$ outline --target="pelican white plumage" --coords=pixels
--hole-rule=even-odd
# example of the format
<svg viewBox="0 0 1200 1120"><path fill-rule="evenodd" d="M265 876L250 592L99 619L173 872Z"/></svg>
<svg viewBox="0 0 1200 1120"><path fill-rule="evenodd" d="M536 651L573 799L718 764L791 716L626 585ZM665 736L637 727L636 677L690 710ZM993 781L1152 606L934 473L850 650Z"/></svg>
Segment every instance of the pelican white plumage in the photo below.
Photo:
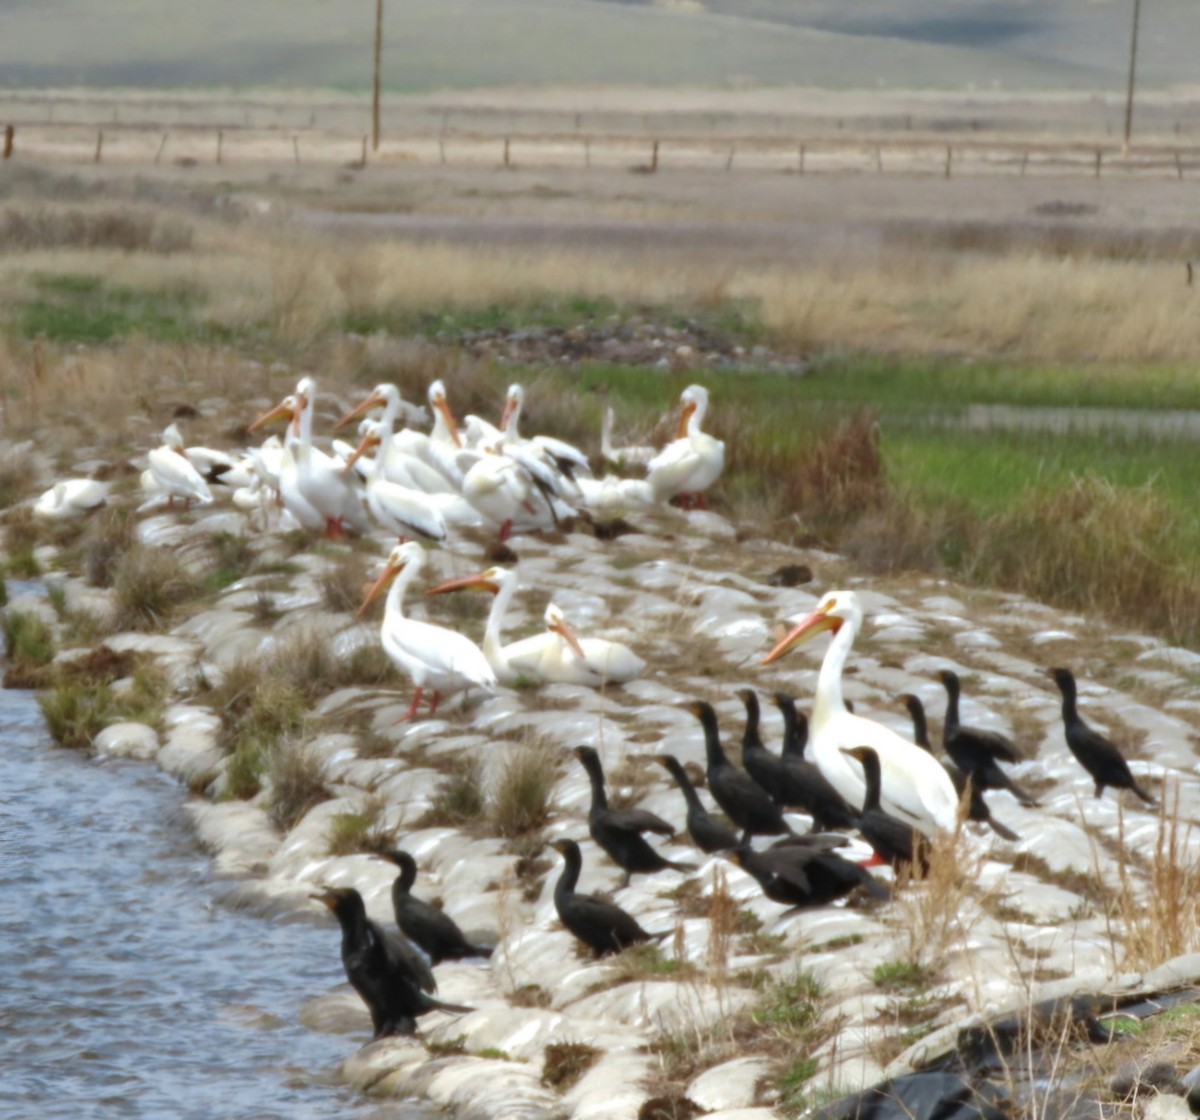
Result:
<svg viewBox="0 0 1200 1120"><path fill-rule="evenodd" d="M833 590L824 595L814 610L764 657L763 664L771 663L802 642L823 631L832 631L834 636L822 662L810 723L810 755L824 776L852 806L861 808L866 791L862 767L841 752L868 745L878 754L882 772L881 802L885 811L904 820L928 835L938 830L954 830L960 801L945 768L930 754L883 725L845 710L841 681L844 665L864 617L857 595L853 591Z"/></svg>
<svg viewBox="0 0 1200 1120"><path fill-rule="evenodd" d="M45 520L68 520L80 518L102 507L107 501L108 483L91 479L69 479L58 482L39 497L33 506L33 515Z"/></svg>
<svg viewBox="0 0 1200 1120"><path fill-rule="evenodd" d="M279 472L279 489L284 506L302 527L310 531L324 531L329 537L340 537L348 525L360 533L368 527L363 501L362 488L356 477L345 472L341 463L317 449L312 442L313 411L316 389L314 379L305 377L297 385L296 390L277 406L254 421L248 430L252 432L277 417L290 417L290 422Z"/></svg>
<svg viewBox="0 0 1200 1120"><path fill-rule="evenodd" d="M402 412L413 408L405 403L396 386L389 383L381 383L362 402L343 416L334 427L339 428L375 408L382 408L383 412L378 421L381 447L378 454L383 478L409 488L429 493L459 494L462 474L455 462L457 428L445 402L444 389L440 393L441 407L434 406L435 430L443 433L436 442L431 435L405 428L397 433L395 425ZM382 437L385 431L392 433L385 443Z"/></svg>
<svg viewBox="0 0 1200 1120"><path fill-rule="evenodd" d="M375 598L390 584L381 631L381 641L386 654L412 681L415 689L411 705L403 719L415 718L426 688L433 692L429 714L434 716L444 693L465 691L475 686L491 692L497 684L496 675L480 648L463 635L447 628L405 617L403 611L404 595L424 564L424 551L418 542L407 542L393 548L378 579L368 592L358 614L361 618Z"/></svg>
<svg viewBox="0 0 1200 1120"><path fill-rule="evenodd" d="M522 454L518 449L505 453L486 443L480 451L460 451L460 459L468 468L464 476L462 495L485 521L497 526L502 542L513 533L550 530L575 513L574 509L555 494L553 484L540 477L536 464L520 461Z"/></svg>
<svg viewBox="0 0 1200 1120"><path fill-rule="evenodd" d="M559 472L568 474L572 477L592 477L588 456L573 445L554 437L540 435L529 438L522 437L518 429L525 398L523 386L518 383L512 383L507 390L505 405L498 429L505 434L502 450L507 450L512 445L534 449L546 456Z"/></svg>
<svg viewBox="0 0 1200 1120"><path fill-rule="evenodd" d="M554 636L557 648L551 656L556 659L558 679L596 687L607 683L620 684L636 679L645 669L646 663L625 644L607 639L580 637L569 622L561 608L552 602L547 605L544 616L547 633ZM520 672L523 668L521 657L511 657L510 661Z"/></svg>
<svg viewBox="0 0 1200 1120"><path fill-rule="evenodd" d="M615 447L612 442L612 434L614 422L614 412L612 406L607 406L602 420L601 433L601 455L609 463L624 471L632 466L645 467L659 454L659 449L646 445L641 446L633 445L622 447Z"/></svg>
<svg viewBox="0 0 1200 1120"><path fill-rule="evenodd" d="M171 424L163 432L164 445L149 451L147 458L149 478L157 492L138 508L143 510L157 504L165 496L169 508L173 508L177 499L183 499L186 508L193 503L210 504L214 499L206 481L185 455L183 438L176 424Z"/></svg>
<svg viewBox="0 0 1200 1120"><path fill-rule="evenodd" d="M708 408L709 394L703 386L693 384L683 391L680 397L682 408L678 437L648 463L647 479L658 502L675 498L683 508L705 508L703 491L713 484L724 469L725 443L702 431L701 427Z"/></svg>
<svg viewBox="0 0 1200 1120"><path fill-rule="evenodd" d="M426 594L435 595L464 590L482 590L493 594L494 598L485 626L482 649L500 681L510 685L520 678L541 683L569 683L595 687L608 683L623 683L639 676L646 663L624 644L600 639L579 639L560 608L551 602L543 615L546 629L540 633L506 644L501 640L504 620L519 583L518 572L500 567L493 567L480 574L449 580L429 590Z"/></svg>

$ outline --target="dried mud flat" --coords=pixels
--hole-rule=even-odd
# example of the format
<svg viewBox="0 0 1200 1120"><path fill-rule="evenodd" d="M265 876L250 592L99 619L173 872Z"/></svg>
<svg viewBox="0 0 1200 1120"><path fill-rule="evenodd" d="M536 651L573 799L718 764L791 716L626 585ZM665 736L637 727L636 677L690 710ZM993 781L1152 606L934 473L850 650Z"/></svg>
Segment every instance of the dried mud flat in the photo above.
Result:
<svg viewBox="0 0 1200 1120"><path fill-rule="evenodd" d="M121 723L100 734L97 750L152 759L196 791L190 815L228 885L228 900L272 919L316 920L311 891L322 885L355 885L375 918L390 924L391 865L370 855L330 856L330 836L340 815L373 812L419 860L419 891L498 944L490 963L440 966L440 995L478 1010L423 1018L419 1038L383 1040L351 1053L370 1029L364 1008L350 990L315 995L305 1014L313 1028L347 1032L346 1079L380 1096L422 1096L463 1116L653 1117L652 1098L740 1120L797 1107L796 1084L781 1081L802 1060L804 1100L860 1088L920 1057L928 1032L954 1028L969 1016L1068 991L1137 988L1146 958L1146 923L1164 912L1153 904L1165 827L1158 815L1108 794L1099 802L1063 742L1057 696L1043 668L1066 663L1078 672L1084 713L1129 749L1135 771L1188 822L1200 813L1195 781L1199 655L1009 595L965 591L930 578L865 583L838 558L745 538L717 514L668 512L634 519L641 531L607 543L582 533L516 541L523 590L508 629L513 638L534 629L551 594L583 632L626 640L650 662L645 678L622 689L504 689L436 719L398 725L408 697L354 685L323 695L294 746L316 759L330 796L282 835L270 822L271 789L248 801L225 799L230 764L206 690L239 664L319 634L341 660L377 640L377 626L329 607L325 580L348 563L370 576L374 550L307 549L291 557L292 575L248 575L164 634L119 633L102 640L112 651L149 654L168 675L173 696L158 729ZM669 750L686 763L703 763L700 727L678 704L694 697L713 701L734 757L742 723L734 688L787 689L808 705L822 643L768 670L757 664L784 619L806 612L829 586L854 586L868 606L868 624L850 660L845 690L860 712L907 732L896 693L918 691L936 719L943 705L935 670L953 666L964 679L964 721L1012 733L1029 758L1013 772L1041 801L1033 810L993 794L994 813L1022 837L1012 845L968 826L945 882L905 885L892 902L792 912L764 898L756 883L724 859L703 857L680 837L662 850L697 866L695 873L665 872L619 889L619 873L586 837L587 780L569 752L579 742L597 747L617 794L682 824L682 799L647 756ZM572 836L584 844L583 890L604 889L651 930L675 930L659 963L583 960L553 913L554 861L538 862L529 836L503 840L479 824L461 828L422 823L458 759L481 758L484 790L494 789L512 756L531 751L557 765L553 814L536 841ZM245 534L261 561L287 555L283 538L252 529L240 513L218 509L202 515L150 517L138 526L142 543L174 551L199 573L210 565L213 533ZM803 971L822 992L807 1050L762 1018L763 990L785 991ZM431 579L486 567L480 545L463 540L430 555ZM113 595L57 575L66 612L107 613ZM547 1083L548 1062L567 1043L593 1048L574 1082ZM769 585L772 571L798 561L813 568L814 582L792 590ZM1177 862L1189 868L1200 854L1200 840L1185 823L1176 830ZM46 600L23 598L7 609L39 612L57 629L63 622ZM728 895L737 919L719 929L712 919ZM777 747L780 727L769 705L764 738ZM1184 959L1170 975L1193 980L1200 967ZM435 621L444 609L440 600L412 604ZM478 637L479 617L461 624Z"/></svg>

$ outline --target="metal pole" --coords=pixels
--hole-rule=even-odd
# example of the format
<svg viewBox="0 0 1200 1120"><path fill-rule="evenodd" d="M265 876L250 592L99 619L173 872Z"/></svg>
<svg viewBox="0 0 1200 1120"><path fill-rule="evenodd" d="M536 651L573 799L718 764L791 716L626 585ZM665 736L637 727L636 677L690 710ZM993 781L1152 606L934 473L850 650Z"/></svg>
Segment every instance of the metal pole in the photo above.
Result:
<svg viewBox="0 0 1200 1120"><path fill-rule="evenodd" d="M376 12L374 50L373 94L372 111L372 148L377 151L380 145L381 124L380 119L382 43L383 29L383 14L384 0L376 0Z"/></svg>
<svg viewBox="0 0 1200 1120"><path fill-rule="evenodd" d="M1123 155L1128 155L1131 141L1134 99L1136 62L1141 0L1134 0L1133 16L1126 107L1124 127Z"/></svg>

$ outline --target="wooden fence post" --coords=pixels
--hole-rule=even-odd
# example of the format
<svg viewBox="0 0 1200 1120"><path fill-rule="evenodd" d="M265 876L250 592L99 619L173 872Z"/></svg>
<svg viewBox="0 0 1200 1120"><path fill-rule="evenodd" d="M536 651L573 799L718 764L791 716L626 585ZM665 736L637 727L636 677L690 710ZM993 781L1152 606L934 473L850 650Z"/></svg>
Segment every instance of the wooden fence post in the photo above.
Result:
<svg viewBox="0 0 1200 1120"><path fill-rule="evenodd" d="M168 133L164 132L161 138L159 146L157 150L154 162L159 165L166 146L168 138Z"/></svg>
<svg viewBox="0 0 1200 1120"><path fill-rule="evenodd" d="M585 164L585 168L590 168L590 138L585 137L583 141Z"/></svg>
<svg viewBox="0 0 1200 1120"><path fill-rule="evenodd" d="M444 165L446 163L446 159L444 143L444 137L439 136L438 140L439 156L439 162Z"/></svg>
<svg viewBox="0 0 1200 1120"><path fill-rule="evenodd" d="M292 140L293 144L294 162L297 166L300 162L300 153L297 135L293 135Z"/></svg>
<svg viewBox="0 0 1200 1120"><path fill-rule="evenodd" d="M1184 177L1184 172L1180 154L1176 151L1174 158L1177 173L1177 177L1181 182Z"/></svg>
<svg viewBox="0 0 1200 1120"><path fill-rule="evenodd" d="M650 172L655 174L658 168L659 148L659 142L656 138L652 144L652 149L650 167Z"/></svg>
<svg viewBox="0 0 1200 1120"><path fill-rule="evenodd" d="M736 151L736 144L730 148L728 157L725 166L725 171L728 172L732 170L732 168Z"/></svg>
<svg viewBox="0 0 1200 1120"><path fill-rule="evenodd" d="M1101 149L1097 149L1095 155L1094 177L1098 179L1101 177L1102 154L1103 154Z"/></svg>
<svg viewBox="0 0 1200 1120"><path fill-rule="evenodd" d="M1029 157L1029 153L1027 150L1023 153L1021 165L1021 175L1022 177L1026 174L1026 169Z"/></svg>
<svg viewBox="0 0 1200 1120"><path fill-rule="evenodd" d="M798 172L801 176L805 174L805 169L806 147L803 143L799 146L798 155L799 159L798 164Z"/></svg>
<svg viewBox="0 0 1200 1120"><path fill-rule="evenodd" d="M951 179L953 152L952 146L947 145L944 167L944 179Z"/></svg>
<svg viewBox="0 0 1200 1120"><path fill-rule="evenodd" d="M15 126L10 123L6 125L4 135L3 159L7 160L11 158L14 152L15 138Z"/></svg>
<svg viewBox="0 0 1200 1120"><path fill-rule="evenodd" d="M368 158L368 143L369 139L368 135L364 134L362 140L360 162L361 167L365 168L367 166Z"/></svg>
<svg viewBox="0 0 1200 1120"><path fill-rule="evenodd" d="M875 149L875 159L877 171L878 173L882 174L883 170L881 146L877 145Z"/></svg>
<svg viewBox="0 0 1200 1120"><path fill-rule="evenodd" d="M219 166L223 161L223 130L218 129L217 135L216 158L216 162Z"/></svg>
<svg viewBox="0 0 1200 1120"><path fill-rule="evenodd" d="M104 135L103 131L99 129L97 136L96 144L94 154L94 163L100 163L102 159L102 151Z"/></svg>
<svg viewBox="0 0 1200 1120"><path fill-rule="evenodd" d="M503 155L503 166L507 168L511 167L510 154L510 138L506 136L504 140Z"/></svg>

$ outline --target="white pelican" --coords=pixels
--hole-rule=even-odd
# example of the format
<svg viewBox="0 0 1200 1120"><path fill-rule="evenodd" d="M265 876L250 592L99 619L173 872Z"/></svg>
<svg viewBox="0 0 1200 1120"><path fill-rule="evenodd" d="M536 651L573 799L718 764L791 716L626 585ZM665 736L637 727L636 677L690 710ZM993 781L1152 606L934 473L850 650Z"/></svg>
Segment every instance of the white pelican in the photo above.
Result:
<svg viewBox="0 0 1200 1120"><path fill-rule="evenodd" d="M562 610L552 603L547 606L544 617L546 628L544 632L504 645L502 641L503 622L518 585L518 572L500 567L493 567L482 573L447 581L429 590L427 594L434 595L463 590L483 590L495 595L485 627L482 649L501 682L511 684L521 677L541 683L570 683L598 687L606 683L623 683L636 677L644 670L645 662L623 644L599 639L578 639Z"/></svg>
<svg viewBox="0 0 1200 1120"><path fill-rule="evenodd" d="M774 647L762 662L767 665L815 634L828 630L835 634L821 665L810 723L811 756L823 775L853 807L862 808L866 788L862 767L841 752L865 745L877 753L882 770L882 807L930 836L938 829L952 831L956 825L959 801L953 784L945 769L933 756L877 722L846 711L841 684L844 664L863 621L863 610L853 591L835 590L825 594L814 611Z"/></svg>
<svg viewBox="0 0 1200 1120"><path fill-rule="evenodd" d="M723 472L725 443L700 430L708 405L708 392L702 385L691 385L681 393L682 414L677 438L648 463L647 479L659 503L677 497L682 508L706 508L703 493Z"/></svg>
<svg viewBox="0 0 1200 1120"><path fill-rule="evenodd" d="M173 508L177 498L182 499L187 508L193 501L202 504L212 503L213 497L204 478L187 458L181 433L175 424L171 424L163 433L164 445L149 452L147 457L149 474L158 493L139 508L144 509L158 501L160 496L166 495L168 508Z"/></svg>
<svg viewBox="0 0 1200 1120"><path fill-rule="evenodd" d="M382 574L368 592L357 616L361 618L371 603L390 584L381 631L381 641L386 654L412 680L415 690L411 705L402 720L415 718L425 690L433 691L429 715L434 716L444 693L461 691L476 687L491 691L497 684L496 675L480 648L463 635L447 628L407 618L403 614L403 599L409 585L418 574L424 562L424 550L416 541L396 546L389 555Z"/></svg>
<svg viewBox="0 0 1200 1120"><path fill-rule="evenodd" d="M324 531L331 539L340 537L348 524L357 531L362 532L368 525L363 505L361 486L355 477L345 473L340 463L312 445L312 424L315 384L312 378L304 378L297 384L296 391L277 406L254 421L248 430L252 432L277 417L290 417L291 421L279 473L279 487L284 506L302 527L310 531Z"/></svg>
<svg viewBox="0 0 1200 1120"><path fill-rule="evenodd" d="M535 465L518 459L523 458L516 448L510 455L485 444L482 452L464 451L459 453L461 461L468 466L463 482L462 495L484 519L498 527L501 541L505 541L512 533L555 529L561 521L574 515L575 511L555 494L552 484L542 477Z"/></svg>
<svg viewBox="0 0 1200 1120"><path fill-rule="evenodd" d="M536 449L548 456L557 470L573 477L576 472L583 477L591 477L592 472L586 454L572 445L556 438L540 435L528 439L520 436L519 423L524 401L524 389L519 383L513 383L507 390L506 401L498 429L504 433L505 440L502 450L508 451L509 445L526 446Z"/></svg>
<svg viewBox="0 0 1200 1120"><path fill-rule="evenodd" d="M631 466L646 467L659 453L658 449L652 446L628 446L619 448L612 445L612 433L614 421L613 407L609 406L605 409L601 429L601 455L609 463L623 470Z"/></svg>
<svg viewBox="0 0 1200 1120"><path fill-rule="evenodd" d="M644 670L646 663L627 646L619 642L597 638L579 638L560 608L552 602L546 608L544 616L547 632L554 635L557 648L554 655L560 668L556 670L559 680L588 685L595 687L608 683L620 684L638 678ZM510 661L520 672L523 668L522 658L516 657Z"/></svg>
<svg viewBox="0 0 1200 1120"><path fill-rule="evenodd" d="M107 499L108 483L90 479L70 479L57 482L52 488L41 495L33 506L34 515L45 520L67 520L79 518L102 507Z"/></svg>
<svg viewBox="0 0 1200 1120"><path fill-rule="evenodd" d="M429 493L457 494L461 486L462 473L454 462L457 445L451 432L458 433L445 401L444 389L440 394L441 407L434 406L435 429L440 428L444 434L437 443L433 436L407 429L395 433L395 424L402 411L411 408L403 400L395 384L384 383L377 386L362 402L338 420L335 430L378 406L384 410L379 420L381 443L379 455L383 479ZM394 434L383 444L384 430Z"/></svg>
<svg viewBox="0 0 1200 1120"><path fill-rule="evenodd" d="M446 520L436 499L445 498L466 507L468 515L473 512L461 498L446 494L432 495L383 477L383 465L392 441L392 430L388 425L370 422L357 449L349 455L345 471L355 470L357 463L365 475L367 509L381 526L401 539L417 536L440 541L445 540L447 533ZM375 459L365 459L365 453L374 446L379 448Z"/></svg>

